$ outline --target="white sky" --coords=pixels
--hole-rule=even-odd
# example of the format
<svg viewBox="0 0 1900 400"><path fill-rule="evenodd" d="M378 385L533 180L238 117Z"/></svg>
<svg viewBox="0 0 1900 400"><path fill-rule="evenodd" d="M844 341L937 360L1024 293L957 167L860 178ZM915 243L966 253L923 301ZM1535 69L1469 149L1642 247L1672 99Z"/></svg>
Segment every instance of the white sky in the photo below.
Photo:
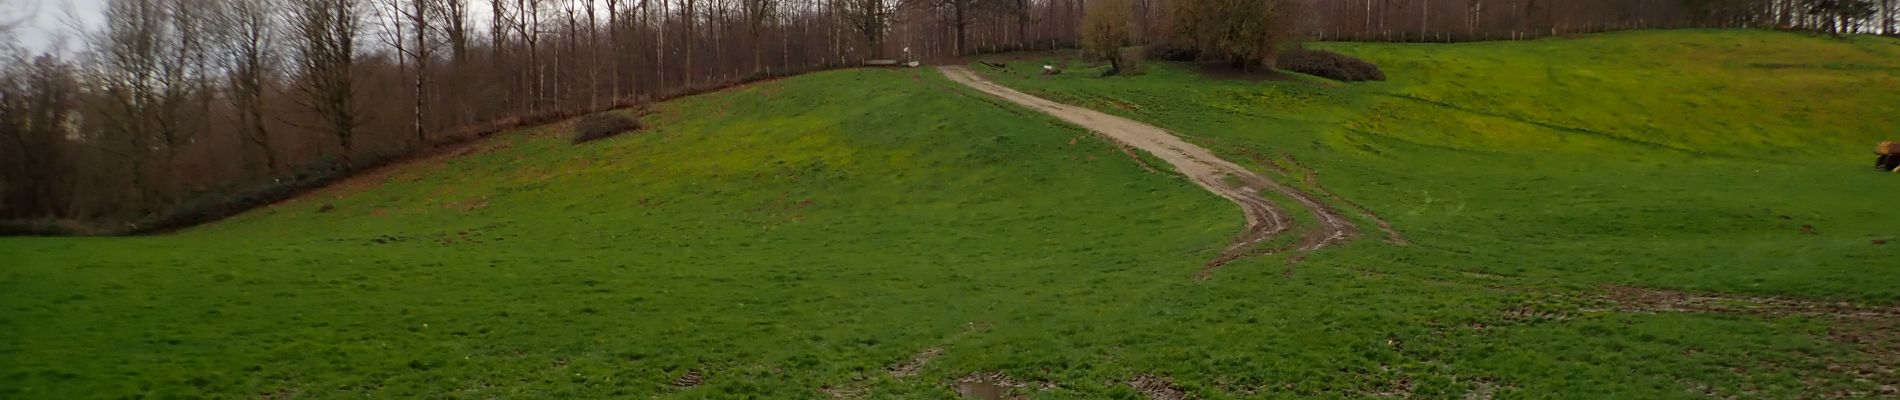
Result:
<svg viewBox="0 0 1900 400"><path fill-rule="evenodd" d="M16 32L20 44L33 51L62 50L52 48L58 41L58 37L66 37L63 50L71 50L78 45L78 40L69 22L75 22L89 27L96 24L103 14L103 6L106 0L0 0L0 21L10 22L17 21L21 23Z"/></svg>
<svg viewBox="0 0 1900 400"><path fill-rule="evenodd" d="M105 6L110 0L0 0L0 24L19 22L15 33L19 43L33 52L52 51L74 52L82 46L80 32L96 29L103 17ZM486 1L472 1L470 5L470 23L475 27L486 28L489 12ZM373 15L365 15L367 25L375 26L382 22ZM605 4L604 0L586 0L601 7ZM377 2L365 2L366 8L374 8Z"/></svg>

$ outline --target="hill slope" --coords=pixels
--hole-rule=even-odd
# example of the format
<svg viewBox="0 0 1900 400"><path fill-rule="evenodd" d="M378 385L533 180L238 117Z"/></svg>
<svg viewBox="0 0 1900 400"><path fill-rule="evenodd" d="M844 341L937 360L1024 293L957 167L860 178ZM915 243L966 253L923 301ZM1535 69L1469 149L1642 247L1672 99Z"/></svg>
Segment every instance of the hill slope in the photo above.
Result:
<svg viewBox="0 0 1900 400"><path fill-rule="evenodd" d="M1897 379L1889 367L1869 365L1860 379L1885 386L1848 388L1840 378L1809 377L1779 382L1800 372L1763 370L1790 366L1842 370L1847 359L1876 360L1899 355L1900 271L1893 221L1899 221L1900 178L1866 168L1873 143L1900 133L1900 40L1861 37L1842 40L1761 31L1659 31L1522 42L1448 44L1317 44L1379 63L1392 78L1386 82L1345 85L1304 77L1288 82L1215 81L1179 64L1158 64L1145 76L1103 79L1086 65L1057 76L973 66L993 79L1038 95L1154 123L1248 166L1313 192L1338 194L1340 206L1360 209L1362 227L1384 218L1414 242L1412 246L1358 246L1304 258L1298 270L1330 266L1444 282L1492 282L1494 289L1555 294L1583 304L1530 301L1503 317L1459 327L1433 317L1428 324L1442 327L1431 347L1410 346L1456 379L1504 380L1523 393L1651 397L1697 394L1740 396L1890 396ZM1581 384L1614 375L1626 383L1645 381L1658 392ZM1832 346L1854 356L1773 358ZM1050 65L1074 63L1068 53L1027 57ZM1666 369L1644 357L1686 359ZM1674 347L1677 354L1635 355ZM1832 300L1860 301L1862 306L1842 306Z"/></svg>
<svg viewBox="0 0 1900 400"><path fill-rule="evenodd" d="M1168 65L1137 79L994 75L1001 82L1160 125L1290 184L1331 191L1391 221L1414 245L1360 239L1295 260L1280 256L1241 259L1202 283L1192 279L1241 226L1236 207L1171 174L1147 172L1116 147L1085 132L957 86L928 70L862 70L814 74L660 104L644 132L580 146L567 145L559 125L500 135L451 157L400 165L284 204L172 235L136 238L0 238L0 397L533 398L952 398L961 379L988 380L1041 398L1129 398L1174 390L1203 397L1562 396L1581 398L1685 398L1718 395L1872 394L1893 379L1879 372L1895 345L1893 319L1840 319L1793 299L1757 314L1668 312L1757 305L1744 297L1698 302L1634 286L1896 302L1891 266L1857 261L1893 252L1867 243L1894 212L1864 203L1892 197L1891 177L1860 170L1864 144L1836 157L1825 142L1782 153L1746 150L1789 133L1701 154L1576 131L1621 132L1624 121L1572 127L1478 99L1542 86L1478 89L1462 80L1428 81L1435 68L1506 69L1538 45L1583 59L1565 48L1635 40L1674 40L1713 45L1744 39L1808 46L1839 45L1770 33L1631 33L1569 41L1446 46L1470 53L1433 68L1409 45L1336 45L1384 63L1393 82L1348 87L1209 81ZM1861 68L1859 90L1882 90L1882 70ZM1685 134L1659 143L1700 146L1702 136ZM1631 106L1591 112L1615 117L1645 109Z"/></svg>
<svg viewBox="0 0 1900 400"><path fill-rule="evenodd" d="M1878 38L1831 39L1762 31L1654 31L1523 42L1447 44L1319 44L1381 64L1392 78L1388 82L1342 85L1311 80L1269 83L1209 80L1176 65L1160 65L1148 76L1098 80L1089 69L1056 77L989 71L993 78L1026 91L1155 123L1234 159L1254 159L1253 167L1268 171L1311 169L1320 185L1381 213L1427 248L1496 254L1494 259L1455 258L1455 270L1558 280L1757 294L1860 300L1888 304L1900 302L1900 267L1876 261L1900 254L1900 247L1872 244L1895 238L1897 177L1868 169L1876 142L1900 137L1900 41Z"/></svg>

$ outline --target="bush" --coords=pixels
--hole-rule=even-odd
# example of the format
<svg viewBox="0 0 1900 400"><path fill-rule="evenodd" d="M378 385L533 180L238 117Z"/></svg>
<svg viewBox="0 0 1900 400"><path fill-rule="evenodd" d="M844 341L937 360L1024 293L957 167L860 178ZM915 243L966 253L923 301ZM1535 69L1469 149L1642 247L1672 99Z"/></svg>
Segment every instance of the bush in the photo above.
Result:
<svg viewBox="0 0 1900 400"><path fill-rule="evenodd" d="M1121 51L1121 64L1117 75L1130 76L1144 75L1147 71L1144 52L1139 49L1127 49Z"/></svg>
<svg viewBox="0 0 1900 400"><path fill-rule="evenodd" d="M1199 61L1199 51L1191 47L1167 44L1159 44L1149 46L1146 52L1148 58L1165 61L1184 62L1192 62Z"/></svg>
<svg viewBox="0 0 1900 400"><path fill-rule="evenodd" d="M1341 54L1325 51L1299 49L1287 53L1278 60L1279 68L1286 70L1347 82L1368 81L1382 81L1386 79L1382 71L1375 65L1365 61Z"/></svg>
<svg viewBox="0 0 1900 400"><path fill-rule="evenodd" d="M619 113L611 112L604 112L588 115L580 118L575 125L572 143L579 144L608 137L642 128L641 124L636 120Z"/></svg>
<svg viewBox="0 0 1900 400"><path fill-rule="evenodd" d="M1122 48L1132 44L1134 15L1132 2L1126 0L1097 0L1089 2L1083 19L1080 33L1083 43L1083 56L1092 59L1105 59L1111 65L1104 75L1113 75L1121 72L1123 67L1123 55Z"/></svg>
<svg viewBox="0 0 1900 400"><path fill-rule="evenodd" d="M1231 68L1243 70L1261 66L1272 66L1280 52L1293 46L1300 37L1298 28L1304 2L1299 0L1176 0L1172 2L1172 25L1175 31L1170 41L1193 47L1202 61L1225 61Z"/></svg>

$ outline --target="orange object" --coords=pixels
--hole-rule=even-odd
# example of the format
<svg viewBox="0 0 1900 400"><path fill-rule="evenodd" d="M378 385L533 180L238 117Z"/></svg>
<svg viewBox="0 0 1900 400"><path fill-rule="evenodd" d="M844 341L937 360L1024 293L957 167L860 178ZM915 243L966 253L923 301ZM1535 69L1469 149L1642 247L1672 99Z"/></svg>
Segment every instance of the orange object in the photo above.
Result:
<svg viewBox="0 0 1900 400"><path fill-rule="evenodd" d="M1881 154L1890 155L1900 155L1900 144L1893 141L1882 141L1877 147L1876 151Z"/></svg>

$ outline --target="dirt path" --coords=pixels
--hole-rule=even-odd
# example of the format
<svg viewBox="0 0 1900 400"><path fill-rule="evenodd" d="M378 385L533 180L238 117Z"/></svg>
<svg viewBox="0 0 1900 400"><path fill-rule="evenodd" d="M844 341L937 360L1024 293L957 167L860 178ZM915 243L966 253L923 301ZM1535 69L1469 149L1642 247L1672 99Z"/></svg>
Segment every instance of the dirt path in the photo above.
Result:
<svg viewBox="0 0 1900 400"><path fill-rule="evenodd" d="M1245 216L1245 228L1218 257L1210 261L1198 277L1204 280L1216 268L1241 257L1291 250L1306 251L1316 250L1351 237L1358 229L1332 208L1305 193L1261 176L1155 126L1075 106L1058 103L1037 97L991 82L960 66L942 66L941 70L949 79L1031 109L1048 114L1147 152L1169 163L1179 172L1198 185L1237 204ZM1312 214L1319 225L1306 230L1298 243L1287 247L1256 250L1256 245L1290 229L1293 220L1283 210L1261 195L1266 192L1277 193L1295 201Z"/></svg>

